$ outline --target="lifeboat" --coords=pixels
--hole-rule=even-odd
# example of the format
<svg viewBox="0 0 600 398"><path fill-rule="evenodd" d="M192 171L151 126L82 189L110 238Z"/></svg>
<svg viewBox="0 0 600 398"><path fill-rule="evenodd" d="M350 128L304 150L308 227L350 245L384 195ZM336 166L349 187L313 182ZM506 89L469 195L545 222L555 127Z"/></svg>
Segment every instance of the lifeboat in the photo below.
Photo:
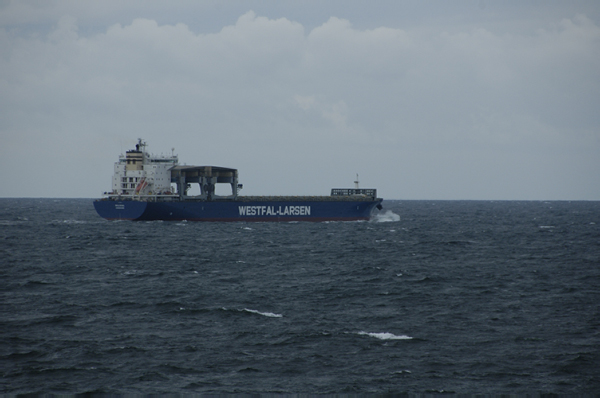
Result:
<svg viewBox="0 0 600 398"><path fill-rule="evenodd" d="M135 190L135 193L138 194L149 184L146 181L145 177L139 181L139 182Z"/></svg>

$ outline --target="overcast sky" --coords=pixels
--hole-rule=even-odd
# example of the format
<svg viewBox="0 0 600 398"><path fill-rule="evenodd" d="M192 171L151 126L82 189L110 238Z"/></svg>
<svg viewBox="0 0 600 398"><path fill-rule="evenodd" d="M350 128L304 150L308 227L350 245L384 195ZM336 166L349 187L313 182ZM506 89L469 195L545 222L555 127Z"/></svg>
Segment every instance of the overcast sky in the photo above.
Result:
<svg viewBox="0 0 600 398"><path fill-rule="evenodd" d="M581 200L600 200L600 1L419 0L343 1L120 1L20 1L0 0L0 197L97 197L110 189L114 162L141 137L147 141L149 152L169 154L174 146L181 163L238 168L244 194L329 194L330 188L352 187L357 172L363 188L376 188L384 199Z"/></svg>

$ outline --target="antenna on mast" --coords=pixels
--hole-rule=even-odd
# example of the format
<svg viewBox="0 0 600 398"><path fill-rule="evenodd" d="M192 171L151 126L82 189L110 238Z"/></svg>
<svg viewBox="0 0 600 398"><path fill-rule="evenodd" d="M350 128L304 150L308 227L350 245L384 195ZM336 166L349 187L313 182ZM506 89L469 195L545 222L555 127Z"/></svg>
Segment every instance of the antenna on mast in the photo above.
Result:
<svg viewBox="0 0 600 398"><path fill-rule="evenodd" d="M356 176L356 180L354 181L355 187L355 189L359 189L359 176L357 172Z"/></svg>

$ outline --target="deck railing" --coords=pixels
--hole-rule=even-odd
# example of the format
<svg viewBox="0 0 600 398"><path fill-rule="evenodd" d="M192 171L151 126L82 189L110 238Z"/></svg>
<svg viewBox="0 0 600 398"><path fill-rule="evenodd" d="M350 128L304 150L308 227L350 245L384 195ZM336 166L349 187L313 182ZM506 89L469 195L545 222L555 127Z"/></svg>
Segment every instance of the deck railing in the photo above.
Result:
<svg viewBox="0 0 600 398"><path fill-rule="evenodd" d="M331 196L353 196L357 195L370 197L377 198L377 189L354 189L350 188L346 189L335 189L335 188L331 190Z"/></svg>

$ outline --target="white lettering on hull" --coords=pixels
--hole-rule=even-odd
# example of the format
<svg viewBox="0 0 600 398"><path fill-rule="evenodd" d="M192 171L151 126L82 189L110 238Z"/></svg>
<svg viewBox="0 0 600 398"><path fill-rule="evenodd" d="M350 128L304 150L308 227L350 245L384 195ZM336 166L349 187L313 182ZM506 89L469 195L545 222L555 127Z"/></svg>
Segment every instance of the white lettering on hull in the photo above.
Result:
<svg viewBox="0 0 600 398"><path fill-rule="evenodd" d="M238 206L240 216L311 216L311 206L242 206Z"/></svg>

